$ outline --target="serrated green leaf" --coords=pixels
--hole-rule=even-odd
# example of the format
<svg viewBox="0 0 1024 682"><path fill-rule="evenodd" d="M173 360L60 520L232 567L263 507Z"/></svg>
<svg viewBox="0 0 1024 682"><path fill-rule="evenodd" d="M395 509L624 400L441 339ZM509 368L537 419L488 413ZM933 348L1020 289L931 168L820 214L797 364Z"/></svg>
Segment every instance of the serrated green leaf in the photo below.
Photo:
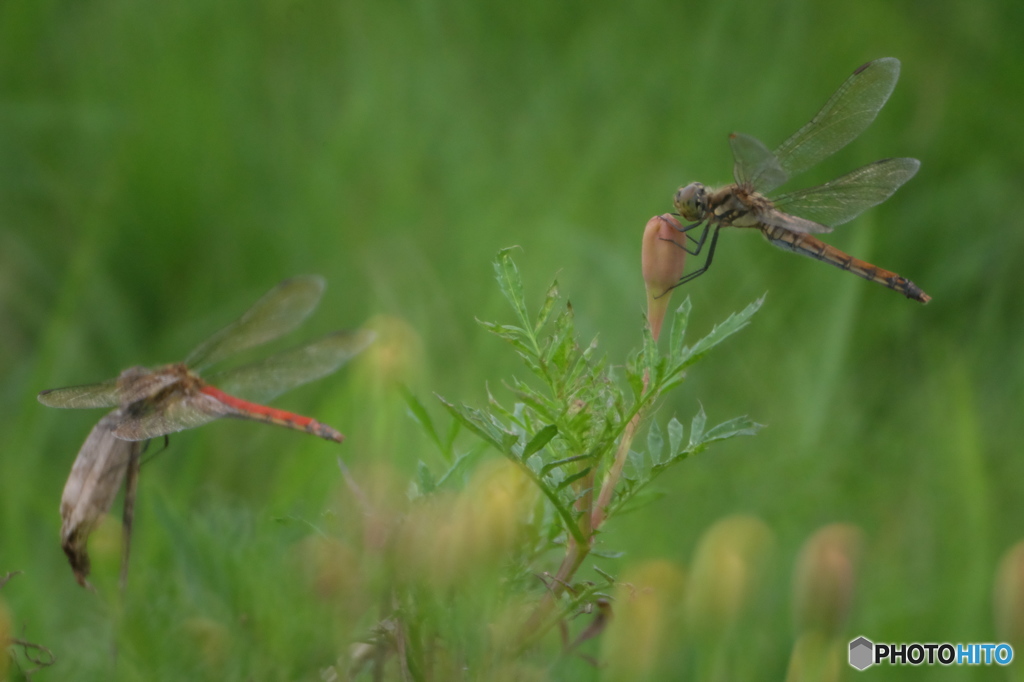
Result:
<svg viewBox="0 0 1024 682"><path fill-rule="evenodd" d="M643 480L646 476L648 469L645 459L642 453L631 449L627 454L626 462L623 469L623 475L628 478L634 480Z"/></svg>
<svg viewBox="0 0 1024 682"><path fill-rule="evenodd" d="M426 463L420 460L417 469L417 475L419 487L422 494L427 495L433 493L437 486L436 480Z"/></svg>
<svg viewBox="0 0 1024 682"><path fill-rule="evenodd" d="M574 361L570 370L566 373L565 384L571 386L583 380L584 376L588 374L592 377L599 377L601 373L600 366L591 367L589 363L589 359L593 351L597 346L597 338L595 337L585 351L578 353Z"/></svg>
<svg viewBox="0 0 1024 682"><path fill-rule="evenodd" d="M591 471L591 467L586 467L586 468L567 477L558 484L555 490L560 490L564 489L576 481L586 476Z"/></svg>
<svg viewBox="0 0 1024 682"><path fill-rule="evenodd" d="M687 296L682 303L675 311L672 317L671 328L669 336L669 356L673 365L678 364L681 360L684 347L683 344L692 306L689 296Z"/></svg>
<svg viewBox="0 0 1024 682"><path fill-rule="evenodd" d="M446 460L450 462L454 459L454 443L461 429L461 423L456 420L451 420L444 442L444 451L446 454Z"/></svg>
<svg viewBox="0 0 1024 682"><path fill-rule="evenodd" d="M764 426L750 420L747 416L735 418L719 424L707 431L702 440L702 443L707 444L716 441L743 435L754 435Z"/></svg>
<svg viewBox="0 0 1024 682"><path fill-rule="evenodd" d="M551 337L552 343L544 355L544 360L560 374L564 375L568 370L571 355L575 347L575 334L573 314L571 303L567 303L566 309L555 320L555 330Z"/></svg>
<svg viewBox="0 0 1024 682"><path fill-rule="evenodd" d="M676 378L661 385L659 389L659 394L665 394L682 384L685 377L686 372L680 372Z"/></svg>
<svg viewBox="0 0 1024 682"><path fill-rule="evenodd" d="M697 342L691 347L683 350L680 359L680 365L685 366L692 364L698 360L711 349L746 326L752 316L761 306L765 297L763 296L750 304L741 312L732 314L723 322L715 326L709 334Z"/></svg>
<svg viewBox="0 0 1024 682"><path fill-rule="evenodd" d="M657 374L656 370L660 357L658 347L651 330L650 325L644 325L642 333L643 335L643 356L645 369L649 374L651 378L656 378Z"/></svg>
<svg viewBox="0 0 1024 682"><path fill-rule="evenodd" d="M522 457L528 457L541 450L558 432L558 427L554 424L549 424L535 434L533 438L525 445Z"/></svg>
<svg viewBox="0 0 1024 682"><path fill-rule="evenodd" d="M400 391L406 404L409 409L410 415L421 427L430 440L438 447L439 451L449 459L448 454L448 450L442 442L437 433L429 414L426 409L414 394L405 385L400 385Z"/></svg>
<svg viewBox="0 0 1024 682"><path fill-rule="evenodd" d="M527 467L535 474L539 475L543 467L543 460L539 455L535 454L527 458L525 462Z"/></svg>
<svg viewBox="0 0 1024 682"><path fill-rule="evenodd" d="M442 397L435 394L452 416L477 435L485 440L500 452L506 455L512 455L507 439L511 438L513 445L518 438L505 430L496 426L485 413L465 405L457 406L448 402Z"/></svg>
<svg viewBox="0 0 1024 682"><path fill-rule="evenodd" d="M693 418L691 424L691 430L689 444L691 448L695 447L703 441L704 430L706 423L706 415L701 404L698 412Z"/></svg>
<svg viewBox="0 0 1024 682"><path fill-rule="evenodd" d="M482 320L475 318L476 322L489 331L504 338L515 339L522 337L527 337L526 331L522 328L516 325L512 325Z"/></svg>
<svg viewBox="0 0 1024 682"><path fill-rule="evenodd" d="M669 439L669 451L673 457L680 451L684 435L684 426L673 416L669 422L667 428Z"/></svg>
<svg viewBox="0 0 1024 682"><path fill-rule="evenodd" d="M502 446L502 452L515 455L515 447L520 440L520 435L513 432L504 432L501 440Z"/></svg>
<svg viewBox="0 0 1024 682"><path fill-rule="evenodd" d="M477 323L493 334L512 345L520 356L529 363L536 364L537 353L533 345L533 339L523 328L513 325L507 325L476 319Z"/></svg>
<svg viewBox="0 0 1024 682"><path fill-rule="evenodd" d="M455 460L446 472L437 480L437 488L443 487L448 481L453 480L485 451L489 444L484 441L480 441L472 448L467 452L455 458Z"/></svg>
<svg viewBox="0 0 1024 682"><path fill-rule="evenodd" d="M493 265L500 289L513 308L523 328L527 328L530 326L521 277L514 261L511 256L511 250L517 247L508 247L499 251Z"/></svg>
<svg viewBox="0 0 1024 682"><path fill-rule="evenodd" d="M629 361L626 367L626 378L635 400L640 400L644 389L643 374L643 370L638 363ZM630 359L635 360L637 355Z"/></svg>
<svg viewBox="0 0 1024 682"><path fill-rule="evenodd" d="M622 551L607 551L591 550L590 555L596 557L608 559L618 559L623 557L626 553ZM596 566L594 566L595 571L604 577L610 582L614 582L615 578Z"/></svg>
<svg viewBox="0 0 1024 682"><path fill-rule="evenodd" d="M660 427L656 420L651 420L648 430L647 443L648 452L652 462L657 463L662 461L664 453L664 439Z"/></svg>
<svg viewBox="0 0 1024 682"><path fill-rule="evenodd" d="M534 326L534 334L538 333L548 320L559 295L557 278L552 283L547 292L536 322Z"/></svg>

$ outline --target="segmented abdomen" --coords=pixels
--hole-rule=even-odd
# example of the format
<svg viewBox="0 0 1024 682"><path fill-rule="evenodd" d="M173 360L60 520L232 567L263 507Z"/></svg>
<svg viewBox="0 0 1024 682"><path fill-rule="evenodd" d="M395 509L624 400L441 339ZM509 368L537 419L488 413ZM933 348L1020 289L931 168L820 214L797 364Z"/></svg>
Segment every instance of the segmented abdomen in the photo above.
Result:
<svg viewBox="0 0 1024 682"><path fill-rule="evenodd" d="M774 226L761 224L759 227L769 242L780 248L813 258L850 272L870 281L876 282L901 293L909 298L926 304L932 298L911 281L895 273L855 258L832 246L825 243L810 235L795 232Z"/></svg>

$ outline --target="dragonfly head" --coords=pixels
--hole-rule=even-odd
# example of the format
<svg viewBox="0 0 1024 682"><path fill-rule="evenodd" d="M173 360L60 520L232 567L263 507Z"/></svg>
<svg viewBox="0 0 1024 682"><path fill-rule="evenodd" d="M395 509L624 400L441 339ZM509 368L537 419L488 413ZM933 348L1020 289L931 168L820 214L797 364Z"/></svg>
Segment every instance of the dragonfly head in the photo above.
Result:
<svg viewBox="0 0 1024 682"><path fill-rule="evenodd" d="M674 199L674 205L679 214L686 220L697 222L704 220L707 210L707 189L703 184L694 182L679 189L676 193Z"/></svg>

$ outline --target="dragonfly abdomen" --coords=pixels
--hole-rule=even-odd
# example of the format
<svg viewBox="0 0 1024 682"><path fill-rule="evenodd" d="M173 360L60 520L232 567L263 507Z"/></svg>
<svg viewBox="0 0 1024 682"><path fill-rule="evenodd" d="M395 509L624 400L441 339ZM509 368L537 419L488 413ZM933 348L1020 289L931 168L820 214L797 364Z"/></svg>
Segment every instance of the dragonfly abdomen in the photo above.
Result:
<svg viewBox="0 0 1024 682"><path fill-rule="evenodd" d="M882 285L899 292L911 299L925 304L932 298L911 281L899 275L856 258L807 234L799 233L774 226L762 224L760 229L770 243L782 249L810 257Z"/></svg>
<svg viewBox="0 0 1024 682"><path fill-rule="evenodd" d="M240 418L260 421L306 432L328 440L340 443L344 440L344 435L332 428L311 418L274 408L243 400L227 394L212 386L204 385L201 391L233 409L230 415Z"/></svg>

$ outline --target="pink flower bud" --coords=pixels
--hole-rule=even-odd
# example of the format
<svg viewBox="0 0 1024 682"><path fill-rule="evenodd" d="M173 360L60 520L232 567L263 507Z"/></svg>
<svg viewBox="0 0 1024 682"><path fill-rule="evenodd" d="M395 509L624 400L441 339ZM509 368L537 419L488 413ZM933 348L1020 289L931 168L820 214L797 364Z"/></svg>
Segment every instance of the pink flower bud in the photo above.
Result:
<svg viewBox="0 0 1024 682"><path fill-rule="evenodd" d="M680 234L677 230L681 227L677 219L671 213L651 218L645 228L642 243L642 271L647 291L648 309L648 318L653 336L657 340L667 310L672 288L681 278L685 264L686 252L677 244Z"/></svg>

